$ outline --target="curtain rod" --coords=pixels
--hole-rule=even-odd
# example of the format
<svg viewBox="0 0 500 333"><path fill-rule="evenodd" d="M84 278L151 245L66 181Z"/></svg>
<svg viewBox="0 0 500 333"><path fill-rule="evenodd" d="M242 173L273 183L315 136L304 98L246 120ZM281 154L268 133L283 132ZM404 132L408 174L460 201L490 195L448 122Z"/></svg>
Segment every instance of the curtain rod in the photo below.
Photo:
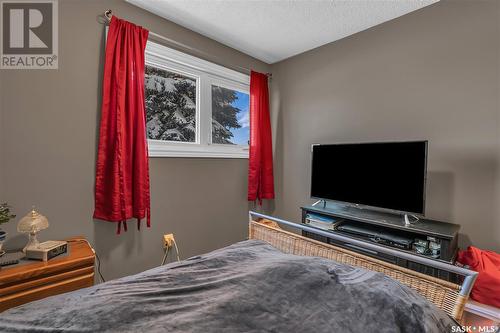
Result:
<svg viewBox="0 0 500 333"><path fill-rule="evenodd" d="M150 31L149 35L181 48L191 51L191 52L212 60L218 58L213 55L198 49L192 47L169 38ZM237 65L230 65L229 67L238 71L242 71L247 72L245 73L250 75L251 69ZM107 9L103 15L106 21L105 24L109 24L113 15L111 9ZM272 77L272 73L265 73L270 78ZM228 66L223 65L227 68ZM223 64L218 64L221 65Z"/></svg>

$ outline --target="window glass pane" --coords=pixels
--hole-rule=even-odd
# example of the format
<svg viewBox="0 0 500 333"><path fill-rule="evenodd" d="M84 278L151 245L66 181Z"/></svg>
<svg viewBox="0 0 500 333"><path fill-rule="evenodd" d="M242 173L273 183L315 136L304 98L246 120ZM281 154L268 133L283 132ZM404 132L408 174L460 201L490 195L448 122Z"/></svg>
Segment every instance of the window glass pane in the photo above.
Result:
<svg viewBox="0 0 500 333"><path fill-rule="evenodd" d="M150 66L146 66L145 81L146 116L147 134L149 139L171 141L192 142L196 142L196 79L165 70Z"/></svg>
<svg viewBox="0 0 500 333"><path fill-rule="evenodd" d="M235 90L229 89L214 85L212 85L212 143L223 144L249 145L249 95Z"/></svg>

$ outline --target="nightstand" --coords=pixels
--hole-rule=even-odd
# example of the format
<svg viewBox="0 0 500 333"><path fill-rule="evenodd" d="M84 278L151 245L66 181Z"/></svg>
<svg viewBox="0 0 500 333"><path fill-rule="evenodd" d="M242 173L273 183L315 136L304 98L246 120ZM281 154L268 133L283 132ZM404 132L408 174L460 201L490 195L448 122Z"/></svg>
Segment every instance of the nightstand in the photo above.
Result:
<svg viewBox="0 0 500 333"><path fill-rule="evenodd" d="M461 323L465 326L478 327L477 332L498 332L492 327L500 328L500 309L493 306L489 305L482 304L476 301L470 299L465 305L464 315Z"/></svg>
<svg viewBox="0 0 500 333"><path fill-rule="evenodd" d="M24 259L18 264L10 266L5 266L0 269L0 312L19 305L50 296L76 290L82 288L89 287L94 284L94 267L95 255L93 250L88 243L80 238L68 239L68 253L56 257L46 262L29 260Z"/></svg>

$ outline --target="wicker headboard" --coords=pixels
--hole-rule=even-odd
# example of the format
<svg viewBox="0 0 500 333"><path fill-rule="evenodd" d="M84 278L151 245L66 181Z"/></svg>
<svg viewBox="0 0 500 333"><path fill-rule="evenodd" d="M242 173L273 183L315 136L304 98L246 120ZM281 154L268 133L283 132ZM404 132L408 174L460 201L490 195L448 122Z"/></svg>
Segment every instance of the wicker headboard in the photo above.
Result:
<svg viewBox="0 0 500 333"><path fill-rule="evenodd" d="M438 261L429 259L406 252L398 251L375 244L367 244L336 234L330 233L301 224L294 223L258 213L250 212L249 233L249 238L266 241L283 252L297 255L322 257L331 259L337 262L359 267L382 273L412 288L458 321L462 318L464 307L477 274L477 272L472 271ZM427 275L342 248L307 238L280 228L279 224L285 225L332 238L339 238L339 240L353 242L358 246L368 247L372 250L393 255L402 258L464 276L464 282L460 285Z"/></svg>

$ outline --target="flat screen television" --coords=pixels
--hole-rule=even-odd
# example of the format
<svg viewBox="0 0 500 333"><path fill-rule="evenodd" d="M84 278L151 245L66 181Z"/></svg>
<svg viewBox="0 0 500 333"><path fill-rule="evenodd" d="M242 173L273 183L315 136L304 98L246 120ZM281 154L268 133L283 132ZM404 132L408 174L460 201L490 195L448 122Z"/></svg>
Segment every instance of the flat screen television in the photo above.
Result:
<svg viewBox="0 0 500 333"><path fill-rule="evenodd" d="M312 148L311 198L323 199L397 212L424 215L425 211L425 195L427 152L427 141L408 142L357 143L341 144L314 144Z"/></svg>

